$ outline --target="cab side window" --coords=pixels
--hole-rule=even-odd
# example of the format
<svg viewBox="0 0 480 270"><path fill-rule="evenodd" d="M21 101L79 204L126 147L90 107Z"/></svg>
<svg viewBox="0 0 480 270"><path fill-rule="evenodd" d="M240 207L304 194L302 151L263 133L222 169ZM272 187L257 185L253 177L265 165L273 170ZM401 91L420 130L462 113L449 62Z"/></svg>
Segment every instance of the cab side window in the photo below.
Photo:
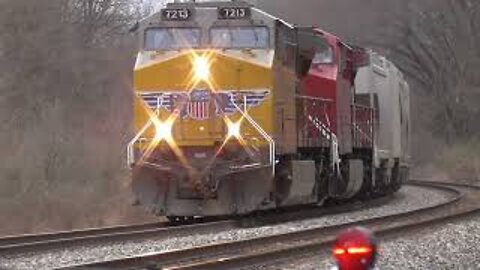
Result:
<svg viewBox="0 0 480 270"><path fill-rule="evenodd" d="M316 65L323 64L329 64L333 63L333 49L329 46L325 49L321 49L316 51L315 55L312 61L312 64Z"/></svg>

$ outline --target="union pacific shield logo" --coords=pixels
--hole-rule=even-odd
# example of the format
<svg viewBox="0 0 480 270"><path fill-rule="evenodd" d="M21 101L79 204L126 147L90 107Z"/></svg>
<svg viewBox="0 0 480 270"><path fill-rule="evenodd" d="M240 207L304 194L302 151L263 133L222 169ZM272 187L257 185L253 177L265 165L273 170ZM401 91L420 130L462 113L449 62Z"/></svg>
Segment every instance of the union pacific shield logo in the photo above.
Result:
<svg viewBox="0 0 480 270"><path fill-rule="evenodd" d="M186 115L184 115L184 118L190 118L196 120L205 120L209 118L210 102L210 91L204 90L193 90L190 94L190 99L187 106Z"/></svg>
<svg viewBox="0 0 480 270"><path fill-rule="evenodd" d="M148 107L154 110L158 110L162 109L171 112L176 110L180 110L180 114L183 119L205 120L210 118L210 113L212 102L215 107L215 113L217 116L226 115L231 115L242 110L260 106L268 97L271 91L267 90L247 90L237 91L233 90L229 91L212 92L207 90L193 90L190 94L174 92L147 92L139 93L139 95Z"/></svg>

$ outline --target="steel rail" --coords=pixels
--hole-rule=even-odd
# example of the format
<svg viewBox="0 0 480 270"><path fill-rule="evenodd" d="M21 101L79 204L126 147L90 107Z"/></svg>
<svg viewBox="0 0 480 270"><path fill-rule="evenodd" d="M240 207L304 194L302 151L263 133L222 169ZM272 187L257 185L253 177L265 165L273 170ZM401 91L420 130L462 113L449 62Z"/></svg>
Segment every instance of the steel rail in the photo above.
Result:
<svg viewBox="0 0 480 270"><path fill-rule="evenodd" d="M435 205L397 214L369 219L331 226L304 230L288 233L210 245L149 255L121 259L117 260L70 267L62 269L106 269L110 268L119 269L137 269L147 266L151 269L224 269L246 267L276 260L308 255L331 244L336 234L346 228L353 226L366 226L379 233L390 230L394 231L399 229L439 220L452 216L451 210L460 203L467 193L447 184L413 181L408 184L446 191L454 195L451 199Z"/></svg>
<svg viewBox="0 0 480 270"><path fill-rule="evenodd" d="M480 190L480 186L478 185L470 184L466 183L462 183L443 181L435 181L427 179L415 179L413 180L409 180L408 183L419 185L425 184L430 185L439 185L455 187L470 189Z"/></svg>
<svg viewBox="0 0 480 270"><path fill-rule="evenodd" d="M114 242L147 239L160 239L170 237L178 237L187 236L193 234L203 234L230 230L240 227L245 227L276 223L319 217L324 215L346 213L379 206L387 203L394 198L390 196L385 197L379 198L364 202L356 202L333 206L329 206L320 208L316 207L311 207L297 211L293 210L288 210L284 213L268 213L264 216L260 217L244 217L239 220L227 219L216 221L207 218L205 219L200 218L196 224L190 225L186 225L171 227L168 222L158 223L151 223L126 226L122 226L50 233L14 236L0 238L0 254L16 254L30 252L40 252L55 249L110 242Z"/></svg>
<svg viewBox="0 0 480 270"><path fill-rule="evenodd" d="M57 239L74 238L78 237L96 235L101 234L118 233L130 231L146 230L158 228L167 226L167 223L156 222L154 223L149 223L133 225L125 225L109 227L92 228L83 230L63 231L53 232L38 234L30 234L7 236L0 239L0 247L11 245L32 243L44 241L49 241Z"/></svg>
<svg viewBox="0 0 480 270"><path fill-rule="evenodd" d="M304 209L300 211L288 211L282 214L275 213L267 215L263 217L246 217L239 220L232 220L214 221L207 219L199 219L201 223L172 227L167 223L155 223L94 229L41 234L37 235L29 235L13 236L0 239L0 254L14 254L38 251L44 251L54 249L101 243L145 239L160 239L170 237L178 237L187 236L193 234L203 234L231 230L239 227L252 226L275 223L318 217L331 214L346 213L362 209L366 209L378 206L386 203L393 198L387 196L361 203L350 203L338 206L318 208L315 207Z"/></svg>
<svg viewBox="0 0 480 270"><path fill-rule="evenodd" d="M258 253L242 254L230 258L226 257L219 260L211 260L201 261L191 264L186 264L172 267L167 269L188 269L192 270L205 269L224 269L240 267L245 267L282 262L291 259L295 259L315 256L320 250L324 250L334 244L334 236L342 230L354 225L367 226L378 235L376 236L385 237L395 235L402 235L416 229L421 229L434 224L480 212L480 205L472 204L471 200L465 204L468 206L464 208L460 206L463 200L468 200L468 193L463 190L457 189L458 196L447 202L423 209L415 210L409 213L403 213L396 215L371 219L352 224L345 224L331 230L324 232L324 237L317 241L309 241L305 240L289 245L285 245L281 248L277 249L272 249L264 251L260 250ZM461 188L462 189L476 190L476 196L470 199L478 199L480 187L466 184L449 183L445 182L419 181L411 181L410 184L420 186L427 186L444 189L450 189L449 187Z"/></svg>
<svg viewBox="0 0 480 270"><path fill-rule="evenodd" d="M194 231L197 233L206 233L214 230L226 230L236 228L236 223L230 220L224 220L190 225L176 226L171 226L167 223L156 223L95 229L33 235L12 236L0 239L0 254L14 254L38 251L44 251L54 249L101 243L145 239L153 238L158 239L169 237L180 237L189 235Z"/></svg>

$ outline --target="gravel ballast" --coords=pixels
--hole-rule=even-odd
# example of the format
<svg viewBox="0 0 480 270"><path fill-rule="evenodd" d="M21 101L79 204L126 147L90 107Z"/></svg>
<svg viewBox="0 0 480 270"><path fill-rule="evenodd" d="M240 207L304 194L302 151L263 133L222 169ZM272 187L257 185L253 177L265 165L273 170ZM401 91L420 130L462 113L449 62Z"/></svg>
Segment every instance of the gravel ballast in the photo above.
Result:
<svg viewBox="0 0 480 270"><path fill-rule="evenodd" d="M475 270L480 269L480 214L474 217L467 219L460 219L455 222L409 234L404 237L380 242L380 248L378 264L378 268L382 270L414 270L423 269L427 270L436 269L450 269ZM305 259L300 262L293 262L283 265L277 265L263 268L264 270L271 269L302 270L330 269L334 265L332 260L326 252L319 252L318 257Z"/></svg>
<svg viewBox="0 0 480 270"><path fill-rule="evenodd" d="M430 189L407 186L397 193L394 199L386 205L369 209L346 214L330 215L323 217L256 228L238 229L211 234L195 235L170 239L131 241L123 243L107 243L101 246L88 246L67 248L62 250L7 256L0 256L0 267L6 267L10 269L48 269L122 258L156 252L162 252L198 246L253 238L307 229L329 226L397 213L408 211L440 203L449 198L450 194ZM324 268L304 268L308 269L326 269Z"/></svg>

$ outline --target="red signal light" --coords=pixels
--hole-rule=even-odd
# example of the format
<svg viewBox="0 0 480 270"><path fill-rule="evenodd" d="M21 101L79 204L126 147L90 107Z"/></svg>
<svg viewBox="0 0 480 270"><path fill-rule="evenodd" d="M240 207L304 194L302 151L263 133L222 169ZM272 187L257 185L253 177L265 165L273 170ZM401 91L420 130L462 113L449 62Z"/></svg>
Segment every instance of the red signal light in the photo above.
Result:
<svg viewBox="0 0 480 270"><path fill-rule="evenodd" d="M359 227L345 230L338 235L333 250L333 255L337 263L338 269L343 270L368 270L374 268L377 248L375 239L372 233L366 229Z"/></svg>
<svg viewBox="0 0 480 270"><path fill-rule="evenodd" d="M370 247L351 247L347 249L347 253L350 254L354 255L357 254L370 254L372 252L372 248Z"/></svg>
<svg viewBox="0 0 480 270"><path fill-rule="evenodd" d="M360 255L369 254L373 251L371 247L350 247L346 249L342 248L335 248L333 251L334 255L337 256L348 254L353 255Z"/></svg>
<svg viewBox="0 0 480 270"><path fill-rule="evenodd" d="M344 255L346 252L346 250L342 248L335 248L333 252L333 254L337 256L342 255Z"/></svg>

